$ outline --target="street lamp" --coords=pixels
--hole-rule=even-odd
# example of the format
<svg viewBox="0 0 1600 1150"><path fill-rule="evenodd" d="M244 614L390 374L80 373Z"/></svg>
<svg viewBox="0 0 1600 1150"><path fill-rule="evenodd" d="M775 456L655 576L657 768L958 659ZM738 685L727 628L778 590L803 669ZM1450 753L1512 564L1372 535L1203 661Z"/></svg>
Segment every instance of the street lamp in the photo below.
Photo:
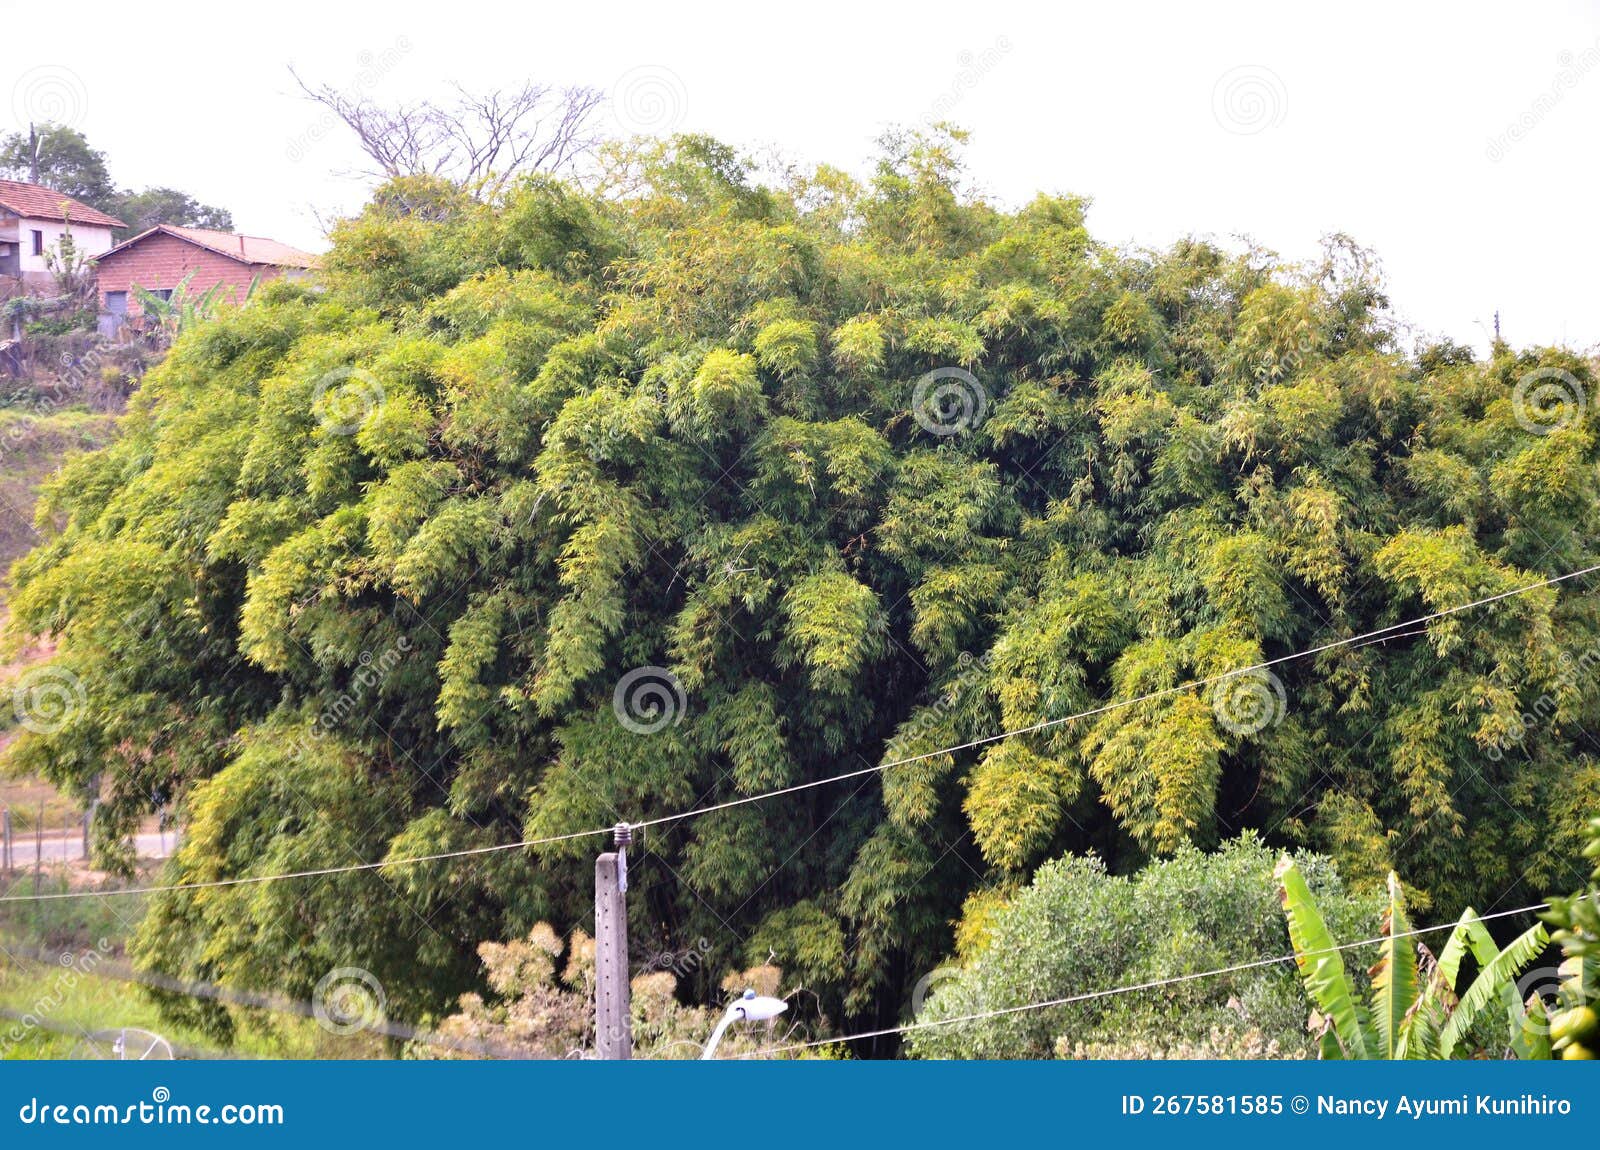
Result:
<svg viewBox="0 0 1600 1150"><path fill-rule="evenodd" d="M752 990L747 990L744 995L730 1004L714 1030L701 1056L702 1060L713 1059L715 1051L727 1027L736 1020L757 1022L770 1020L787 1010L788 1002L774 997L759 996Z"/></svg>

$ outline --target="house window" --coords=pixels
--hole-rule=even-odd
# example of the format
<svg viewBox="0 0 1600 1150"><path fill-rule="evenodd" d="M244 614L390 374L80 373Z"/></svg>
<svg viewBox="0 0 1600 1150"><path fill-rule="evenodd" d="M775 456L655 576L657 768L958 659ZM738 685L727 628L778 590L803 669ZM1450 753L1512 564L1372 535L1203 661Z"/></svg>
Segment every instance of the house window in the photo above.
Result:
<svg viewBox="0 0 1600 1150"><path fill-rule="evenodd" d="M127 299L128 293L124 291L106 291L105 296L106 311L114 315L123 316L127 315Z"/></svg>
<svg viewBox="0 0 1600 1150"><path fill-rule="evenodd" d="M151 295L163 301L169 301L173 293L173 289L152 289L150 292Z"/></svg>
<svg viewBox="0 0 1600 1150"><path fill-rule="evenodd" d="M34 229L36 230L31 230L31 236L32 254L35 256L42 256L44 251L44 242L43 231Z"/></svg>

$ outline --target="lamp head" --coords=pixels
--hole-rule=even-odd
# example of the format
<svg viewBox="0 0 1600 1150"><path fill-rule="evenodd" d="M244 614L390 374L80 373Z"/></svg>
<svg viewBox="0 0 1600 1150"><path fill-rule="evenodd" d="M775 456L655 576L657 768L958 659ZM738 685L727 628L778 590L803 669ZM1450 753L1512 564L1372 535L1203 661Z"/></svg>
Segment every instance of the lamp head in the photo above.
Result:
<svg viewBox="0 0 1600 1150"><path fill-rule="evenodd" d="M742 997L730 1005L729 1012L748 1021L766 1021L776 1017L787 1010L788 1003L782 999L766 996L759 996L752 990L747 990Z"/></svg>

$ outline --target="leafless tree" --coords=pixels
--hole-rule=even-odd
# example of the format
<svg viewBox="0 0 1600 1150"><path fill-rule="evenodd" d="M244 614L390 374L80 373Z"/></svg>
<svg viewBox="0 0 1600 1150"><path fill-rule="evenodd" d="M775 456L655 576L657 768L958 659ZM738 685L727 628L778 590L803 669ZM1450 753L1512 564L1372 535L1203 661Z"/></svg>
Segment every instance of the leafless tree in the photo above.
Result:
<svg viewBox="0 0 1600 1150"><path fill-rule="evenodd" d="M445 106L429 100L391 105L381 105L364 92L344 92L328 84L312 86L291 68L295 80L306 97L321 105L349 127L376 168L365 174L388 178L422 174L444 177L483 196L492 195L509 179L524 172L563 170L600 142L594 119L605 98L601 92L585 87L558 88L529 81L519 89L474 94L455 84L456 102Z"/></svg>

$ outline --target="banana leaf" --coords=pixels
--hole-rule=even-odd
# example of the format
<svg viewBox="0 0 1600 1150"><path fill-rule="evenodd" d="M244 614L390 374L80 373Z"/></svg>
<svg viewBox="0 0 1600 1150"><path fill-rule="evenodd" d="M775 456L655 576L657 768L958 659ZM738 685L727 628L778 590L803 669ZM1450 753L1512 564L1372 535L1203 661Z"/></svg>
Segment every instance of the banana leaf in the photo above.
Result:
<svg viewBox="0 0 1600 1150"><path fill-rule="evenodd" d="M1442 1057L1448 1058L1481 1012L1496 998L1507 1001L1513 1035L1519 1033L1524 1012L1514 986L1515 977L1544 951L1548 944L1548 935L1543 924L1537 924L1485 961L1472 985L1463 995L1440 1035L1440 1049Z"/></svg>
<svg viewBox="0 0 1600 1150"><path fill-rule="evenodd" d="M1309 997L1319 1010L1331 1019L1339 1047L1346 1058L1367 1059L1376 1043L1352 993L1342 958L1303 877L1291 858L1284 856L1275 872L1299 971ZM1325 1038L1323 1046L1326 1056L1328 1044Z"/></svg>

